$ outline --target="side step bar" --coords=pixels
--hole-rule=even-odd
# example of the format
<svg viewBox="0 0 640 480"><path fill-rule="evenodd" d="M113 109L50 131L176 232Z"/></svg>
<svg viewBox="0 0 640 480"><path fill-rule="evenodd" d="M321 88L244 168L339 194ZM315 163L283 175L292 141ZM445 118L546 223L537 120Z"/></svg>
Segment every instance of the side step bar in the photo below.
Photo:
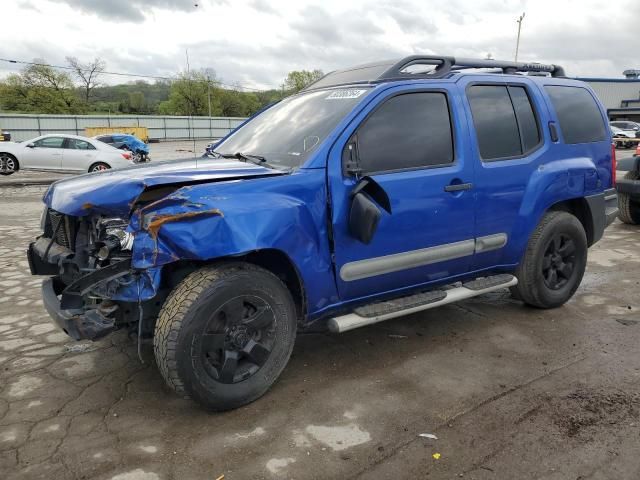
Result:
<svg viewBox="0 0 640 480"><path fill-rule="evenodd" d="M329 330L335 333L341 333L371 324L452 303L516 285L518 282L515 276L508 274L502 274L483 278L479 278L465 283L461 286L443 290L436 290L420 293L383 302L374 303L357 308L351 313L342 316L331 318L328 322Z"/></svg>

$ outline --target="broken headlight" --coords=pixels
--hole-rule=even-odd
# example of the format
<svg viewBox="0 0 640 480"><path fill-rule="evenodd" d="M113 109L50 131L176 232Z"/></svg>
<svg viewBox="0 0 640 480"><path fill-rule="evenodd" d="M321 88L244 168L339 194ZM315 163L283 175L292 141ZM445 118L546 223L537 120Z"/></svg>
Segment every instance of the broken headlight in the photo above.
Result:
<svg viewBox="0 0 640 480"><path fill-rule="evenodd" d="M96 226L98 230L98 242L96 242L96 256L101 260L105 260L115 251L131 251L134 240L134 235L126 230L128 223L126 220L119 218L106 218L98 221Z"/></svg>

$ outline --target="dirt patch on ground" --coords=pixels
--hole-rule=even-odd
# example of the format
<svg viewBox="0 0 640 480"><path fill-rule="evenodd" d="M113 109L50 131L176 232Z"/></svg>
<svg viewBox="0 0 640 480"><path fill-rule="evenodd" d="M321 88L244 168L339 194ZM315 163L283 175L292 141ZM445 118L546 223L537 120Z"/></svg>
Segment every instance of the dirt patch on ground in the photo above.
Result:
<svg viewBox="0 0 640 480"><path fill-rule="evenodd" d="M637 421L640 414L640 394L635 393L631 394L621 391L599 391L579 390L551 401L551 406L553 410L552 418L555 425L568 437L586 437L589 433L589 427L604 425L613 425L628 421L632 422Z"/></svg>

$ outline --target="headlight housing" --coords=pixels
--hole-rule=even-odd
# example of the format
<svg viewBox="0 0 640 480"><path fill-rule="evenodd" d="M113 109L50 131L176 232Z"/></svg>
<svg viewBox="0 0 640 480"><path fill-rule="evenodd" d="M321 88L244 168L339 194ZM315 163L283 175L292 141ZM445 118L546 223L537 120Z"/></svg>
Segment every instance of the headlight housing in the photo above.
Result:
<svg viewBox="0 0 640 480"><path fill-rule="evenodd" d="M129 222L121 218L102 218L96 224L98 235L98 240L96 243L96 256L101 260L106 260L115 250L124 251L131 251L134 240L134 234L126 230Z"/></svg>

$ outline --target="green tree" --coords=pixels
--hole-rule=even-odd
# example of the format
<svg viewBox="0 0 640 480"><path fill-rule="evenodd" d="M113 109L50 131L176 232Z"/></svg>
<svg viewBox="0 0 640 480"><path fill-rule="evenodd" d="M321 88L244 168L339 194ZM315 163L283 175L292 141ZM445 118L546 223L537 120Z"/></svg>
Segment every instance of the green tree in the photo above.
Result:
<svg viewBox="0 0 640 480"><path fill-rule="evenodd" d="M235 90L226 90L220 90L220 103L223 116L242 117L250 116L260 108L260 103L256 95L252 93L242 92Z"/></svg>
<svg viewBox="0 0 640 480"><path fill-rule="evenodd" d="M10 75L5 81L0 84L0 97L3 107L9 110L15 110L38 113L58 113L71 114L84 112L84 107L75 94L73 82L66 72L60 72L41 63L27 66L20 74Z"/></svg>
<svg viewBox="0 0 640 480"><path fill-rule="evenodd" d="M143 92L139 91L129 92L128 100L130 112L135 113L143 113L147 111L147 106L145 96Z"/></svg>
<svg viewBox="0 0 640 480"><path fill-rule="evenodd" d="M324 76L324 74L321 70L315 69L317 70L310 71L306 70L294 71L289 72L284 81L284 88L290 93L296 93L312 83L318 80Z"/></svg>
<svg viewBox="0 0 640 480"><path fill-rule="evenodd" d="M211 96L211 109L212 115L222 115L222 109L220 101L221 94L216 80L203 71L182 72L173 82L172 81L168 100L160 103L159 110L161 114L174 115L185 115L204 116L208 115L208 92Z"/></svg>

